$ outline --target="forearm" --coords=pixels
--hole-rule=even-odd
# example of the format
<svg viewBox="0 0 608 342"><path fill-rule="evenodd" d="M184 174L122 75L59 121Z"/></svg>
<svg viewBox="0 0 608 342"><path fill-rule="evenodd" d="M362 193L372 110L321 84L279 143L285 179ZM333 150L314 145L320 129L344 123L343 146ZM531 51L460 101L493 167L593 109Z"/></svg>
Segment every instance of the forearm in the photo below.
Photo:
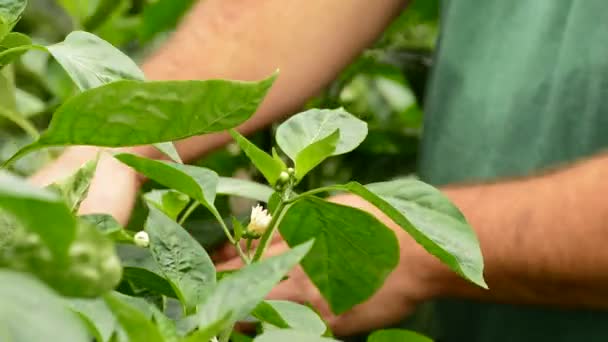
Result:
<svg viewBox="0 0 608 342"><path fill-rule="evenodd" d="M404 0L386 0L375 2L364 0L334 1L318 0L296 1L272 0L255 1L233 0L205 0L197 4L169 41L142 66L149 79L206 79L219 78L243 80L260 80L280 68L280 75L255 116L240 128L243 132L249 133L280 119L298 108L330 81L358 54L375 40L403 4ZM178 148L184 160L191 160L225 144L230 141L229 134L221 133L194 137L178 143ZM139 151L153 157L156 153L153 149L145 148Z"/></svg>
<svg viewBox="0 0 608 342"><path fill-rule="evenodd" d="M478 234L485 263L485 274L490 290L480 290L446 272L440 287L442 296L458 296L513 303L521 303L608 308L608 297L605 293L608 283L608 250L604 247L608 234L608 202L605 198L608 188L608 156L604 155L574 165L563 170L525 179L500 182L492 184L449 187L444 190L461 209Z"/></svg>

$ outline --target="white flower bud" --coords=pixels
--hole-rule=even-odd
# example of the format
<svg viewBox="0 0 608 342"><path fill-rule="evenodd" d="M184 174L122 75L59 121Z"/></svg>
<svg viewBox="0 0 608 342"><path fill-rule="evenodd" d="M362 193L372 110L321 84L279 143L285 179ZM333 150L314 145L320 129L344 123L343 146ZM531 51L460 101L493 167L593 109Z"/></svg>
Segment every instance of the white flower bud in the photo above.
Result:
<svg viewBox="0 0 608 342"><path fill-rule="evenodd" d="M252 208L250 222L247 228L247 231L255 235L261 235L265 232L268 227L270 223L272 218L270 214L268 213L266 209L263 209L260 205L256 205L256 206Z"/></svg>
<svg viewBox="0 0 608 342"><path fill-rule="evenodd" d="M133 240L136 246L143 247L145 248L149 246L149 236L147 232L143 231L138 231L134 236Z"/></svg>

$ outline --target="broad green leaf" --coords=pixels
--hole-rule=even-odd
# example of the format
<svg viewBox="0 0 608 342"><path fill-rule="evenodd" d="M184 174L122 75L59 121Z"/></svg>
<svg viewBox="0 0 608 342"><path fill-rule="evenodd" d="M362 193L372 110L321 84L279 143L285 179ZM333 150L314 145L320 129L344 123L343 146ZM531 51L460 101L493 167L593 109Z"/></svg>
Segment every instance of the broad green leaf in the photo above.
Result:
<svg viewBox="0 0 608 342"><path fill-rule="evenodd" d="M371 184L363 186L355 182L329 187L332 189L348 191L360 196L378 208L413 237L425 249L463 277L482 287L488 288L483 278L483 260L477 237L460 212L440 191L429 185L413 179L402 179L393 181Z"/></svg>
<svg viewBox="0 0 608 342"><path fill-rule="evenodd" d="M275 184L284 168L284 164L278 161L245 138L235 130L230 130L230 134L259 171L263 174L266 179L271 185Z"/></svg>
<svg viewBox="0 0 608 342"><path fill-rule="evenodd" d="M67 300L67 306L79 314L89 325L92 335L100 342L104 342L109 341L117 326L118 322L103 299L71 299Z"/></svg>
<svg viewBox="0 0 608 342"><path fill-rule="evenodd" d="M108 83L124 79L143 81L145 78L143 73L135 63L130 58L107 42L100 38L90 33L81 31L76 31L69 34L64 41L47 47L48 50L67 72L74 81L80 90L86 90L98 87Z"/></svg>
<svg viewBox="0 0 608 342"><path fill-rule="evenodd" d="M320 291L334 313L340 314L371 297L382 285L387 277L399 263L399 246L395 233L368 213L355 208L336 204L312 197L307 197L297 201L288 209L280 223L279 228L282 236L289 245L293 246L314 238L315 243L310 252L301 262L302 267L312 281Z"/></svg>
<svg viewBox="0 0 608 342"><path fill-rule="evenodd" d="M76 235L76 221L62 199L53 192L33 186L25 180L12 175L6 172L0 172L0 207L15 217L23 226L27 230L37 235L56 258L63 258L67 256L68 249Z"/></svg>
<svg viewBox="0 0 608 342"><path fill-rule="evenodd" d="M145 268L133 267L124 267L123 272L123 280L126 280L133 287L140 289L147 289L165 296L174 298L178 298L178 297L170 282L161 276Z"/></svg>
<svg viewBox="0 0 608 342"><path fill-rule="evenodd" d="M177 24L180 19L197 0L159 0L145 7L142 16L142 23L139 32L140 38L144 41L148 41L158 33L165 31L172 30Z"/></svg>
<svg viewBox="0 0 608 342"><path fill-rule="evenodd" d="M300 180L310 171L318 165L324 160L332 155L336 149L336 145L340 137L340 131L336 129L333 133L322 139L318 140L304 148L296 157L295 164L295 174L297 179Z"/></svg>
<svg viewBox="0 0 608 342"><path fill-rule="evenodd" d="M8 34L19 20L21 16L27 5L27 0L0 0L0 40Z"/></svg>
<svg viewBox="0 0 608 342"><path fill-rule="evenodd" d="M168 216L174 220L176 220L180 213L185 209L188 204L190 200L188 196L178 191L165 189L159 190L153 190L145 194L144 196L147 202L154 205Z"/></svg>
<svg viewBox="0 0 608 342"><path fill-rule="evenodd" d="M385 330L380 330L376 331L369 336L367 342L392 342L396 341L413 342L434 342L429 338L414 332L405 330L397 329L387 329Z"/></svg>
<svg viewBox="0 0 608 342"><path fill-rule="evenodd" d="M251 315L257 319L265 324L268 324L276 328L289 328L288 324L274 308L266 301L262 301L264 302L259 303L251 313Z"/></svg>
<svg viewBox="0 0 608 342"><path fill-rule="evenodd" d="M159 143L153 144L153 146L166 156L170 157L172 161L180 163L184 163L183 162L173 142L161 142L163 143Z"/></svg>
<svg viewBox="0 0 608 342"><path fill-rule="evenodd" d="M368 130L365 122L357 118L340 108L332 110L326 109L322 110L318 109L314 109L303 112L292 117L279 126L276 133L276 141L279 146L291 159L295 161L299 153L309 145L327 137L337 130L340 130L340 136L335 149L332 155L340 155L354 150L366 137Z"/></svg>
<svg viewBox="0 0 608 342"><path fill-rule="evenodd" d="M333 338L323 337L313 333L295 330L285 329L279 329L277 330L271 330L264 333L256 337L253 341L256 342L283 342L287 341L292 342L339 342Z"/></svg>
<svg viewBox="0 0 608 342"><path fill-rule="evenodd" d="M187 231L154 207L150 207L149 216L144 226L150 237L150 251L165 276L169 281L184 307L186 312L191 312L205 297L215 285L216 279L216 272L212 261L204 249Z"/></svg>
<svg viewBox="0 0 608 342"><path fill-rule="evenodd" d="M307 242L281 255L269 258L247 266L237 272L231 274L222 279L214 290L201 305L196 317L199 328L203 329L229 315L227 322L223 327L226 327L249 314L284 276L306 255L312 246L312 242Z"/></svg>
<svg viewBox="0 0 608 342"><path fill-rule="evenodd" d="M295 330L306 332L319 336L324 334L326 332L327 328L322 319L313 310L306 306L296 303L287 301L275 300L268 300L264 302L278 315L279 315L288 328ZM265 320L254 313L254 316L259 319L263 320L270 324L264 324L265 331L270 330L272 325L275 328L285 328L285 326L278 325L274 322ZM270 313L270 309L265 312Z"/></svg>
<svg viewBox="0 0 608 342"><path fill-rule="evenodd" d="M89 335L77 315L69 310L64 303L61 297L56 294L39 281L25 274L0 269L0 319L0 336L3 341L87 341Z"/></svg>
<svg viewBox="0 0 608 342"><path fill-rule="evenodd" d="M120 297L115 294L111 294L104 297L105 301L116 317L129 338L130 341L160 342L164 342L163 336L161 334L158 329L147 316L135 307L123 301L121 295Z"/></svg>
<svg viewBox="0 0 608 342"><path fill-rule="evenodd" d="M62 196L68 206L74 213L77 212L82 202L86 197L92 180L95 173L99 157L87 162L73 174L66 178L49 186L50 190L57 190Z"/></svg>
<svg viewBox="0 0 608 342"><path fill-rule="evenodd" d="M213 205L219 176L213 171L205 168L165 161L161 161L149 159L130 154L122 154L115 155L115 158L147 177L165 186L183 193L196 200L211 210L215 210Z"/></svg>
<svg viewBox="0 0 608 342"><path fill-rule="evenodd" d="M266 203L275 190L265 185L242 179L224 177L220 177L217 186L217 194L226 195L237 196L251 199Z"/></svg>
<svg viewBox="0 0 608 342"><path fill-rule="evenodd" d="M244 82L223 80L142 82L127 80L118 81L85 91L67 100L54 114L47 131L43 133L38 143L43 146L62 145L90 145L114 147L150 144L177 140L200 134L220 131L240 125L252 115L274 81L275 76L259 82Z"/></svg>
<svg viewBox="0 0 608 342"><path fill-rule="evenodd" d="M30 48L13 49L19 47L29 47L32 43L31 39L27 35L20 33L12 32L7 35L4 38L0 43L0 68L10 63L19 57L26 52ZM7 50L11 50L10 52Z"/></svg>

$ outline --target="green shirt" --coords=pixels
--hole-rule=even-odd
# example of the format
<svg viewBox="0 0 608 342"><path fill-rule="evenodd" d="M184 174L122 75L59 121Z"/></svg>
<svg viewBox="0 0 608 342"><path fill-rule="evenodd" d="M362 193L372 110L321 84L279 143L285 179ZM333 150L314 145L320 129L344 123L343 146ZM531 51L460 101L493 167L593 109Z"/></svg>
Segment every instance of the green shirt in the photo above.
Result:
<svg viewBox="0 0 608 342"><path fill-rule="evenodd" d="M425 181L438 185L468 181L482 181L529 174L536 170L568 163L576 159L593 155L608 146L608 4L607 0L445 0L442 7L442 32L425 110L425 123L420 174ZM457 300L436 302L435 311L436 338L442 341L472 342L581 341L608 341L608 312L586 310L564 311L535 307L476 303Z"/></svg>

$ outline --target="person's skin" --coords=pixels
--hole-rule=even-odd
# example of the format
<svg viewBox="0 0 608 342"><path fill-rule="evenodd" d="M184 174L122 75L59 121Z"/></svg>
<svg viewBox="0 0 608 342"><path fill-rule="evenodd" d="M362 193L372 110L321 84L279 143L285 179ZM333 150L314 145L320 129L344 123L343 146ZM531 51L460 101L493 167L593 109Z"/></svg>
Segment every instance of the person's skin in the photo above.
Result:
<svg viewBox="0 0 608 342"><path fill-rule="evenodd" d="M376 295L347 313L337 317L331 315L319 293L298 267L293 271L289 279L276 287L270 297L313 303L318 307L338 335L345 335L389 325L400 320L413 310L418 303L438 297L459 297L502 302L607 309L608 301L605 290L608 286L608 250L604 247L608 229L608 203L602 195L608 193L608 156L599 156L544 174L487 184L455 185L441 189L463 212L474 228L479 238L485 262L485 275L490 291L482 290L464 281L427 253L397 226L370 204L353 195L340 195L330 200L370 211L395 231L401 245L401 262ZM263 127L293 111L328 82L364 48L370 44L402 7L402 1L386 0L373 2L365 0L336 1L314 0L300 1L268 0L206 0L197 5L167 45L143 65L150 79L206 79L210 78L261 79L277 68L281 68L281 76L254 118L240 128L247 133ZM89 196L81 209L85 212L105 212L113 214L123 222L127 220L140 181L133 171L106 157L101 162ZM66 175L96 154L96 148L74 148L32 178L36 184L46 184ZM213 134L189 139L179 144L180 153L187 161L228 143L229 137L225 134ZM229 253L224 253L220 268L238 267L241 263ZM158 153L149 146L129 150L151 157L159 157ZM269 249L268 254L278 254L287 247L278 239Z"/></svg>

